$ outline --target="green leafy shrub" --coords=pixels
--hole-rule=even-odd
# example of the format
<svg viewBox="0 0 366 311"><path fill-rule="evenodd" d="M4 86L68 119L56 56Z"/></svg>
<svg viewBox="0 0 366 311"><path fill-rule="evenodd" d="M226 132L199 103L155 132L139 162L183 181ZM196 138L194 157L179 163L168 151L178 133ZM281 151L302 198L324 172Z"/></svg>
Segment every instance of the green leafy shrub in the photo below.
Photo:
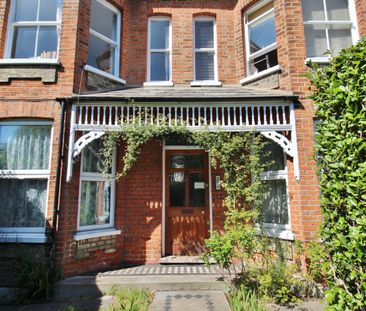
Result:
<svg viewBox="0 0 366 311"><path fill-rule="evenodd" d="M312 98L317 106L316 115L320 121L318 128L317 145L317 152L321 160L319 161L320 183L322 194L321 203L323 214L321 234L326 254L326 259L329 263L328 280L331 288L326 295L331 310L366 310L366 164L366 42L364 38L356 45L341 52L339 56L334 58L329 65L321 69L316 68L309 73L313 88Z"/></svg>
<svg viewBox="0 0 366 311"><path fill-rule="evenodd" d="M54 265L52 253L50 258L39 258L30 252L21 251L21 256L15 261L15 268L18 274L17 281L17 285L19 289L18 301L22 303L37 302L43 302L50 301L52 297L55 282L59 279L59 274Z"/></svg>
<svg viewBox="0 0 366 311"><path fill-rule="evenodd" d="M231 291L228 298L229 298L230 305L232 310L235 311L266 311L268 310L262 303L258 297L258 296L254 291L246 290L248 289L242 286L238 289L235 289Z"/></svg>
<svg viewBox="0 0 366 311"><path fill-rule="evenodd" d="M329 266L329 262L325 260L326 256L326 252L323 244L315 241L308 242L307 249L308 271L313 280L319 283L326 284L327 271L331 268Z"/></svg>
<svg viewBox="0 0 366 311"><path fill-rule="evenodd" d="M116 302L111 306L110 311L148 311L153 298L153 294L147 290L141 289L119 289L116 287L111 290L110 294L116 298Z"/></svg>

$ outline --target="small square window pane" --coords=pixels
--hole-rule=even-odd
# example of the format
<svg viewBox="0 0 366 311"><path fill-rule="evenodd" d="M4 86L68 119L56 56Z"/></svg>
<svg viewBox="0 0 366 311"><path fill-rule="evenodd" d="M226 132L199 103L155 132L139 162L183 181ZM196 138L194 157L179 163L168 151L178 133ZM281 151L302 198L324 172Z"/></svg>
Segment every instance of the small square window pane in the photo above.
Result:
<svg viewBox="0 0 366 311"><path fill-rule="evenodd" d="M276 42L275 18L272 14L270 17L259 21L249 26L250 49L250 53L254 53Z"/></svg>
<svg viewBox="0 0 366 311"><path fill-rule="evenodd" d="M267 191L263 202L263 206L262 210L264 223L279 224L285 225L289 223L287 199L286 181L283 178L278 180L271 180L263 182Z"/></svg>
<svg viewBox="0 0 366 311"><path fill-rule="evenodd" d="M89 38L88 57L88 64L94 67L111 74L115 74L114 69L114 58L115 48L110 44L90 34Z"/></svg>
<svg viewBox="0 0 366 311"><path fill-rule="evenodd" d="M322 25L304 25L305 29L306 48L307 52L307 57L323 57L325 52L328 50L326 35L325 27Z"/></svg>
<svg viewBox="0 0 366 311"><path fill-rule="evenodd" d="M17 125L11 126L4 125L0 127L0 169L7 170L42 170L49 169L50 136L51 130L51 126L33 126L23 125L25 126Z"/></svg>
<svg viewBox="0 0 366 311"><path fill-rule="evenodd" d="M214 48L214 21L196 21L195 24L195 47L196 49L203 48Z"/></svg>
<svg viewBox="0 0 366 311"><path fill-rule="evenodd" d="M40 0L39 16L38 20L41 21L56 21L57 19L57 4L58 0Z"/></svg>
<svg viewBox="0 0 366 311"><path fill-rule="evenodd" d="M345 21L350 20L348 9L348 1L346 0L327 0L326 3L328 20L334 20Z"/></svg>
<svg viewBox="0 0 366 311"><path fill-rule="evenodd" d="M49 59L53 59L57 58L57 52L58 38L57 31L56 27L40 27L39 30L38 38L37 57Z"/></svg>
<svg viewBox="0 0 366 311"><path fill-rule="evenodd" d="M284 152L281 146L271 140L267 140L265 145L262 151L262 155L261 158L263 162L261 163L271 163L268 168L265 169L268 171L273 171L284 170L285 168L285 163Z"/></svg>
<svg viewBox="0 0 366 311"><path fill-rule="evenodd" d="M15 15L15 21L35 21L37 20L37 16L38 0L16 0Z"/></svg>
<svg viewBox="0 0 366 311"><path fill-rule="evenodd" d="M99 181L83 181L81 187L80 211L80 215L79 222L80 226L99 225L104 225L110 223L110 211L111 189L109 182Z"/></svg>
<svg viewBox="0 0 366 311"><path fill-rule="evenodd" d="M150 27L150 49L169 49L169 21L151 21Z"/></svg>
<svg viewBox="0 0 366 311"><path fill-rule="evenodd" d="M150 80L153 81L169 81L169 69L170 65L169 58L169 53L161 52L153 52L152 54L151 52L150 65Z"/></svg>
<svg viewBox="0 0 366 311"><path fill-rule="evenodd" d="M196 52L195 65L195 76L196 80L200 81L209 80L215 80L214 61L214 53L212 52Z"/></svg>
<svg viewBox="0 0 366 311"><path fill-rule="evenodd" d="M344 29L344 25L333 25L329 27L328 35L329 33L330 46L332 54L336 55L337 54L343 49L351 46L352 44L352 39L351 30L350 28L346 29Z"/></svg>
<svg viewBox="0 0 366 311"><path fill-rule="evenodd" d="M27 179L23 180L17 179L0 179L0 227L10 228L23 227L45 227L45 212L47 204L47 180L36 180Z"/></svg>
<svg viewBox="0 0 366 311"><path fill-rule="evenodd" d="M83 150L83 164L82 171L85 172L97 173L101 173L103 168L102 159L100 152L102 147L102 139L97 139L99 140L95 140L87 145Z"/></svg>
<svg viewBox="0 0 366 311"><path fill-rule="evenodd" d="M302 3L302 7L303 17L304 21L315 21L313 20L324 21L325 19L325 11L323 3L323 0L302 0L301 3Z"/></svg>
<svg viewBox="0 0 366 311"><path fill-rule="evenodd" d="M13 43L12 47L11 58L34 58L35 45L36 39L37 27L15 27L13 35Z"/></svg>
<svg viewBox="0 0 366 311"><path fill-rule="evenodd" d="M116 36L117 24L117 14L112 11L106 7L96 0L92 0L91 13L90 28L95 31L115 41L117 40Z"/></svg>

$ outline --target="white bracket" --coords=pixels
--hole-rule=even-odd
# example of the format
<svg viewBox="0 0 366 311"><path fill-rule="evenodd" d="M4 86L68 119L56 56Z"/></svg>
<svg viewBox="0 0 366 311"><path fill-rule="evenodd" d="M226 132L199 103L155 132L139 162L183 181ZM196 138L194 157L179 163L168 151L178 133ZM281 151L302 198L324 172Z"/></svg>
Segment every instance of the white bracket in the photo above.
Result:
<svg viewBox="0 0 366 311"><path fill-rule="evenodd" d="M88 144L104 135L106 133L103 131L91 131L81 137L75 142L72 155L74 159L75 159Z"/></svg>
<svg viewBox="0 0 366 311"><path fill-rule="evenodd" d="M294 157L294 152L292 143L283 135L275 131L264 131L260 133L267 138L272 140L282 147L282 148L290 157Z"/></svg>

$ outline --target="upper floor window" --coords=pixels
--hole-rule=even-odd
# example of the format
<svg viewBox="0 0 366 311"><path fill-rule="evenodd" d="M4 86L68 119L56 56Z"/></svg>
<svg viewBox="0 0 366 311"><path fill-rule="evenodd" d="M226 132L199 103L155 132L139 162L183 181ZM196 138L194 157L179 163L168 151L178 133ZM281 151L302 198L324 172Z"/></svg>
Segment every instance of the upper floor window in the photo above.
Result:
<svg viewBox="0 0 366 311"><path fill-rule="evenodd" d="M248 10L244 15L245 34L246 44L247 76L253 75L278 65L277 52L276 33L274 9L273 2L266 1L264 4L263 2Z"/></svg>
<svg viewBox="0 0 366 311"><path fill-rule="evenodd" d="M0 123L0 236L2 241L9 242L45 242L45 222L47 210L48 190L50 167L51 136L52 130L51 123L42 121L10 121Z"/></svg>
<svg viewBox="0 0 366 311"><path fill-rule="evenodd" d="M353 0L302 0L302 6L304 25L307 57L315 61L327 61L331 57L323 54L327 51L330 51L331 55L337 54L342 49L350 46L356 41L358 36L356 26L356 17Z"/></svg>
<svg viewBox="0 0 366 311"><path fill-rule="evenodd" d="M218 80L217 68L217 58L216 29L216 22L214 17L199 17L194 19L194 80L200 82L210 82Z"/></svg>
<svg viewBox="0 0 366 311"><path fill-rule="evenodd" d="M148 30L148 82L162 82L171 81L171 22L170 18L166 17L152 17L149 19Z"/></svg>
<svg viewBox="0 0 366 311"><path fill-rule="evenodd" d="M88 64L96 69L108 74L119 76L120 38L120 34L121 16L119 11L107 2L103 0L92 0L91 3L90 32L88 50Z"/></svg>
<svg viewBox="0 0 366 311"><path fill-rule="evenodd" d="M5 58L28 59L58 59L60 28L61 28L61 12L62 0L12 0L9 18L9 29L6 47Z"/></svg>

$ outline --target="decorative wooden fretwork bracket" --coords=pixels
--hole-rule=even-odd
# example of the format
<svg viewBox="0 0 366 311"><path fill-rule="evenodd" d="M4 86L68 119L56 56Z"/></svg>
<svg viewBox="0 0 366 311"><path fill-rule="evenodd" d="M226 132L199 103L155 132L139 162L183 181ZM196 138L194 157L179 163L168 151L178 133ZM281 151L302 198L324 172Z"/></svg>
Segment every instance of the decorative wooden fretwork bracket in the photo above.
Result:
<svg viewBox="0 0 366 311"><path fill-rule="evenodd" d="M74 159L80 154L85 147L86 146L93 141L103 136L106 133L103 131L91 131L81 137L75 142L72 155Z"/></svg>
<svg viewBox="0 0 366 311"><path fill-rule="evenodd" d="M292 143L283 135L275 131L271 131L265 132L265 131L260 133L268 139L270 139L276 143L281 146L285 153L287 153L290 157L294 157L294 149Z"/></svg>

